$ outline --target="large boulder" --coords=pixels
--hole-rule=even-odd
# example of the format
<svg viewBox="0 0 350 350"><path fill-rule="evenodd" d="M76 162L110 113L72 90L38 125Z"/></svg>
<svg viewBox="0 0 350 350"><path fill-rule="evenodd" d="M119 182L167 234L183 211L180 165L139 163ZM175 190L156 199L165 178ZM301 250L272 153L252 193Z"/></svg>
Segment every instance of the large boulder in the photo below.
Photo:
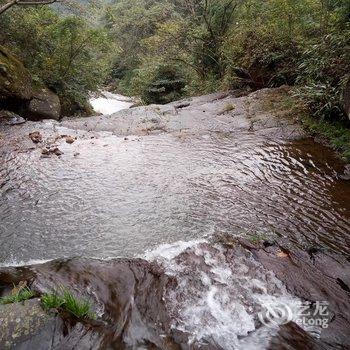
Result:
<svg viewBox="0 0 350 350"><path fill-rule="evenodd" d="M33 98L30 102L27 112L26 117L31 120L52 119L58 120L60 118L61 110L61 106L59 98L55 93L50 90L46 88L42 88L42 89L36 92L35 93Z"/></svg>
<svg viewBox="0 0 350 350"><path fill-rule="evenodd" d="M12 99L13 100L30 100L33 94L32 81L31 76L29 72L19 60L6 49L2 46L0 46L0 100Z"/></svg>

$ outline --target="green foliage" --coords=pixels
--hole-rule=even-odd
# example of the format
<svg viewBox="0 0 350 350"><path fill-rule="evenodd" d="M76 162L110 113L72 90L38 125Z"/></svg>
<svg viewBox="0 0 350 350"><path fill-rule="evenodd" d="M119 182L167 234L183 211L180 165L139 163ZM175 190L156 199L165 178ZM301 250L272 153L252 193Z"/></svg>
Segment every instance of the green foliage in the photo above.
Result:
<svg viewBox="0 0 350 350"><path fill-rule="evenodd" d="M38 85L44 84L58 93L61 98L68 100L71 104L76 103L83 104L89 91L95 91L105 80L109 73L115 48L111 43L105 29L90 26L84 18L77 16L63 16L46 6L44 7L16 8L1 16L0 29L0 42L5 44L21 58L25 65L29 69Z"/></svg>
<svg viewBox="0 0 350 350"><path fill-rule="evenodd" d="M88 318L92 319L96 318L96 316L91 309L92 309L91 304L86 300L82 300L78 299L75 295L66 288L62 287L59 291L54 292L45 294L41 297L41 302L45 310L55 309L58 310L64 310L68 312L74 316L79 319L83 319Z"/></svg>
<svg viewBox="0 0 350 350"><path fill-rule="evenodd" d="M165 21L173 15L174 11L174 6L170 2L164 1L134 0L126 0L122 1L116 1L107 8L105 15L106 26L120 50L116 58L116 65L114 71L115 76L118 77L125 75L123 73L135 68L141 63L144 53L142 46L142 40L151 36L155 33L157 26Z"/></svg>
<svg viewBox="0 0 350 350"><path fill-rule="evenodd" d="M153 103L167 103L179 99L183 96L185 84L186 84L184 77L181 75L181 71L176 66L160 65L151 70L145 69L140 69L133 83L136 91L138 84L139 93L143 101L148 104Z"/></svg>
<svg viewBox="0 0 350 350"><path fill-rule="evenodd" d="M250 234L249 234L247 238L248 238L248 240L255 244L258 243L268 240L268 236L264 234L254 233Z"/></svg>
<svg viewBox="0 0 350 350"><path fill-rule="evenodd" d="M48 294L44 294L41 298L41 302L43 306L44 309L48 311L48 310L53 309L59 309L64 303L64 301L62 297L55 293L52 293Z"/></svg>
<svg viewBox="0 0 350 350"><path fill-rule="evenodd" d="M21 302L32 298L35 296L35 293L32 291L27 287L20 290L20 291L14 294L5 296L0 298L0 304L8 304Z"/></svg>
<svg viewBox="0 0 350 350"><path fill-rule="evenodd" d="M338 32L338 29L334 28L328 33L324 37L322 41L314 43L305 49L299 65L299 75L297 83L302 86L299 90L299 96L303 97L305 101L314 115L319 118L332 119L339 119L344 118L341 101L344 85L350 74L350 23Z"/></svg>
<svg viewBox="0 0 350 350"><path fill-rule="evenodd" d="M341 120L344 116L341 101L342 89L350 71L350 0L344 0L193 0L131 0L119 0L109 6L107 14L107 22L113 37L122 49L115 67L116 74L124 91L143 96L145 101L168 101L171 95L163 99L160 96L162 91L166 94L166 89L158 83L169 79L160 71L156 74L158 67L163 66L181 71L181 77L187 84L181 92L190 95L209 92L220 89L240 88L248 85L253 88L274 87L286 84L299 86L298 95L304 99L312 114L318 118ZM172 98L177 98L179 94L174 94Z"/></svg>
<svg viewBox="0 0 350 350"><path fill-rule="evenodd" d="M350 73L350 0L191 0L114 0L103 4L97 0L84 16L79 15L79 10L75 9L72 16L59 14L47 7L16 9L2 16L0 24L0 44L6 44L20 56L32 73L38 84L45 84L59 93L65 105L84 105L87 93L96 89L109 78L114 79L123 93L141 96L146 103L165 103L182 96L248 86L254 88L273 87L285 84L298 86L298 96L303 98L313 115L319 119L336 120L344 119L341 100L343 86Z"/></svg>
<svg viewBox="0 0 350 350"><path fill-rule="evenodd" d="M211 91L218 86L217 82L225 70L225 63L221 58L220 47L224 37L230 26L237 1L225 0L191 1L173 0L154 1L150 0L137 0L129 1L123 0L111 5L107 12L107 25L116 41L122 49L115 68L115 76L121 80L120 86L130 93L141 94L146 101L161 101L166 102L182 95L180 85L188 84L184 90L191 94L202 90ZM176 86L170 94L164 83ZM169 78L169 69L175 70L173 77Z"/></svg>

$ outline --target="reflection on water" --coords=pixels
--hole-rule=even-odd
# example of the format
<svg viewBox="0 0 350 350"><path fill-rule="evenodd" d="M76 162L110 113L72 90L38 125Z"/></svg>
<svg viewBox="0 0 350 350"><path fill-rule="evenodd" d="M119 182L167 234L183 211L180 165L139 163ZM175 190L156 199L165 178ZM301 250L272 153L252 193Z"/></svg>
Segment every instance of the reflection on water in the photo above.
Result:
<svg viewBox="0 0 350 350"><path fill-rule="evenodd" d="M350 186L346 181L338 180L334 169L339 165L327 149L308 140L289 143L270 141L249 132L229 135L215 134L180 138L169 134L124 138L109 135L95 139L79 139L71 145L64 143L59 147L65 154L61 157L40 159L40 150L16 154L3 152L1 156L0 238L2 243L0 261L39 259L81 255L94 257L133 256L159 244L198 238L215 233L289 236L293 241L305 244L319 243L349 253L350 231Z"/></svg>

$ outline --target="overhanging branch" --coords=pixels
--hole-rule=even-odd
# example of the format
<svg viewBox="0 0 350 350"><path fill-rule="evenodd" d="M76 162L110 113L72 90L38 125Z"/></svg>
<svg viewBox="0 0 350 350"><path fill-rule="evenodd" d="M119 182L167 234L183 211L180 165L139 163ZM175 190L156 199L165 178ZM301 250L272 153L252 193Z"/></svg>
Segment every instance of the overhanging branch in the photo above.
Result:
<svg viewBox="0 0 350 350"><path fill-rule="evenodd" d="M16 5L19 6L29 6L46 5L55 3L58 0L32 0L34 1L26 0L11 0L5 4L1 7L0 8L0 15L12 7Z"/></svg>

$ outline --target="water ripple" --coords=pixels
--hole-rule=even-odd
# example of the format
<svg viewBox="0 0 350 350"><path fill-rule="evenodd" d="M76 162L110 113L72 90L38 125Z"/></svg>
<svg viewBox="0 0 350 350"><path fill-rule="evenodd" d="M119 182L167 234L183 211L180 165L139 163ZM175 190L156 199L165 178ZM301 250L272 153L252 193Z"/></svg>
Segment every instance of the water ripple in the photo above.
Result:
<svg viewBox="0 0 350 350"><path fill-rule="evenodd" d="M350 230L350 185L337 177L333 167L338 162L327 149L308 140L291 142L271 141L252 133L244 133L223 135L215 133L209 135L187 138L179 138L172 135L162 135L132 138L128 140L114 136L107 136L96 139L78 139L73 145L63 144L59 146L65 154L60 158L40 159L40 150L14 154L2 151L0 158L0 237L2 241L1 262L16 255L20 259L44 259L77 255L100 257L119 256L132 256L158 244L199 238L212 233L279 235L286 236L302 245L320 243L349 254Z"/></svg>

